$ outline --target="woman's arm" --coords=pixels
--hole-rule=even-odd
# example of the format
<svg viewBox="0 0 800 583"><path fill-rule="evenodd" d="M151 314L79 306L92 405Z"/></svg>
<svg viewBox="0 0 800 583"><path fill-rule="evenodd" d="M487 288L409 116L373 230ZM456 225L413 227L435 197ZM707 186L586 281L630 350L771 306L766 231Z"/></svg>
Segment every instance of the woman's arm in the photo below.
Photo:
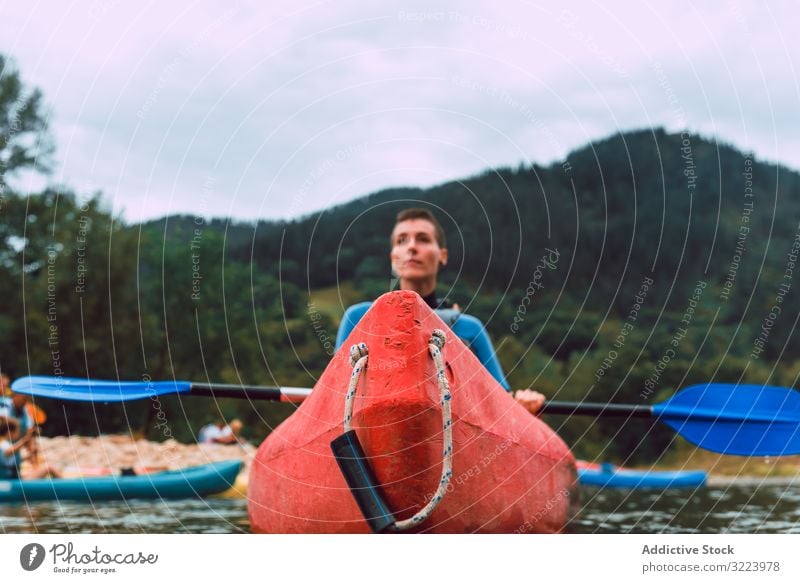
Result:
<svg viewBox="0 0 800 583"><path fill-rule="evenodd" d="M21 438L15 442L12 442L3 452L3 456L9 457L24 447L30 442L33 437L33 430L31 429Z"/></svg>

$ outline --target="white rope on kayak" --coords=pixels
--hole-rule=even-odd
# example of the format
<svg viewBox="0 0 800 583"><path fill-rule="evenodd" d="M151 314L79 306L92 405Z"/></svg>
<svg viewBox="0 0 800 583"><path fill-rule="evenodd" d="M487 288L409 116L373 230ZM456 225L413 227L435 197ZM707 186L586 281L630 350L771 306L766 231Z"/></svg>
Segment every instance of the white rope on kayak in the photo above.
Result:
<svg viewBox="0 0 800 583"><path fill-rule="evenodd" d="M438 487L428 503L423 508L410 518L395 523L392 530L399 531L406 530L418 525L427 519L441 502L445 495L452 476L452 456L453 452L452 435L451 395L441 351L446 341L446 335L441 329L434 329L429 344L429 351L436 367L436 377L440 392L440 404L442 412L443 436L444 445L443 452L442 471ZM344 431L350 431L356 390L361 373L367 365L368 355L368 349L364 342L351 347L350 353L351 365L353 369L345 401L344 422Z"/></svg>
<svg viewBox="0 0 800 583"><path fill-rule="evenodd" d="M350 363L353 368L345 400L344 418L343 423L345 432L350 431L356 391L361 372L366 366L368 358L368 348L364 342L351 346L350 353Z"/></svg>

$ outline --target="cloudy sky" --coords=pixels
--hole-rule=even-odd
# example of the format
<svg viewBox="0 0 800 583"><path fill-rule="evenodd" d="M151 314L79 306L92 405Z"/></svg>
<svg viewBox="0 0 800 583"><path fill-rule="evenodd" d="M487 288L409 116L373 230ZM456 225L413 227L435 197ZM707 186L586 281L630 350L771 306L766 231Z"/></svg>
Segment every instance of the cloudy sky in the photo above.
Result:
<svg viewBox="0 0 800 583"><path fill-rule="evenodd" d="M43 89L50 111L58 167L51 180L87 192L101 189L115 209L132 221L180 212L242 219L295 217L393 185L430 185L474 174L490 167L559 160L575 147L619 131L645 127L687 128L755 152L755 156L800 168L800 45L797 41L797 8L793 2L606 2L555 3L542 0L501 2L305 2L116 2L103 0L0 2L0 51L14 58L26 82ZM33 190L41 185L23 176L18 187Z"/></svg>

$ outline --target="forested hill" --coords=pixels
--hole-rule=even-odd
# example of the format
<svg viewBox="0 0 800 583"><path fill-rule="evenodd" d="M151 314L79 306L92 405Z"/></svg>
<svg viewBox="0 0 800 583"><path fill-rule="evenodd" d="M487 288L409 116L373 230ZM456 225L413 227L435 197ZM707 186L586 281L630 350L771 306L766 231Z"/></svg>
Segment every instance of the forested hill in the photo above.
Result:
<svg viewBox="0 0 800 583"><path fill-rule="evenodd" d="M294 221L238 225L215 224L226 234L231 258L308 290L352 281L389 286L388 236L396 211L411 205L430 206L439 215L448 234L451 262L443 277L453 298L462 304L483 303L483 296L510 293L496 310L512 309L535 272L536 264L547 249L557 250L560 257L557 269L551 271L534 307L541 310L543 302L565 303L622 317L646 276L656 280L648 295L649 308L680 309L697 280L704 280L718 296L734 265L736 274L722 304L724 320L737 319L752 296L751 304L767 302L772 295L800 218L800 174L759 160L750 155L694 135L668 134L659 129L624 133L588 145L570 154L563 164L500 169L428 189L389 189ZM192 217L163 219L146 227L162 233L165 219L170 225L193 224Z"/></svg>
<svg viewBox="0 0 800 583"><path fill-rule="evenodd" d="M3 367L13 373L53 374L55 365L65 374L133 378L185 378L312 385L329 359L330 345L343 305L389 290L388 237L396 211L409 206L431 206L445 225L452 260L442 275L441 291L486 322L513 387L533 386L557 398L651 402L693 382L717 380L794 384L800 368L800 343L792 333L798 316L793 248L800 219L800 174L701 137L647 130L619 134L572 152L562 164L499 169L427 189L393 188L297 220L249 224L182 216L136 225L115 223L99 200L53 190L36 197L4 199L0 257L0 328L7 342ZM273 405L187 401L163 401L156 412L147 403L98 415L76 405L51 416L50 431L92 432L142 425L155 438L178 436L221 413L243 415L253 436L260 437L276 421ZM670 435L634 425L612 440L619 427L573 419L558 429L580 455L601 454L621 460L631 453L651 459L667 447Z"/></svg>

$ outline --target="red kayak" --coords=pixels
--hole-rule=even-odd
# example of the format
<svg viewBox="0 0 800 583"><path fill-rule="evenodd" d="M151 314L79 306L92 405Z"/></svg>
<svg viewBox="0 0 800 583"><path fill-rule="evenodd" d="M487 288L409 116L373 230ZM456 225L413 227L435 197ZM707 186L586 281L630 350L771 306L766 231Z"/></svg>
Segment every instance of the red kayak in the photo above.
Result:
<svg viewBox="0 0 800 583"><path fill-rule="evenodd" d="M452 422L452 473L440 503L412 532L453 533L549 533L562 531L577 503L576 461L566 445L544 422L528 413L491 377L466 345L458 339L416 293L399 291L386 294L377 300L348 337L344 350L337 351L311 394L291 417L278 427L259 448L249 478L249 516L254 533L366 533L371 531L331 450L331 442L342 435L345 398L353 369L347 348L362 342L369 348L368 360L357 385L352 423L386 504L398 521L409 518L428 505L443 477L443 451L446 440L436 367L429 344L435 328L448 332L441 354L451 396Z"/></svg>

